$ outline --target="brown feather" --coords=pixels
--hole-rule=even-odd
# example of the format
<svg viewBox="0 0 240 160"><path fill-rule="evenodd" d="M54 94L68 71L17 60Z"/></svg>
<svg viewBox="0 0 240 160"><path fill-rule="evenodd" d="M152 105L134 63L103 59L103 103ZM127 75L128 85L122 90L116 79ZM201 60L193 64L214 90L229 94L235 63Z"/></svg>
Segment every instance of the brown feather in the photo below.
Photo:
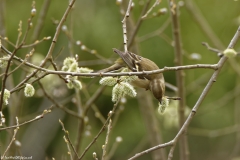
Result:
<svg viewBox="0 0 240 160"><path fill-rule="evenodd" d="M113 51L118 54L121 58L117 59L115 62L115 64L105 69L96 72L99 72L97 73L104 72L109 72L120 69L121 68L127 66L130 70L134 72L139 71L139 72L144 71L150 71L159 69L159 67L152 61L148 59L135 54L131 52L124 52L119 50L113 47ZM144 75L139 75L137 80L132 81L131 84L134 86L141 87L139 88L144 88L151 91L156 99L161 103L162 101L162 97L164 96L165 92L165 83L164 78L162 73L156 73L158 74Z"/></svg>

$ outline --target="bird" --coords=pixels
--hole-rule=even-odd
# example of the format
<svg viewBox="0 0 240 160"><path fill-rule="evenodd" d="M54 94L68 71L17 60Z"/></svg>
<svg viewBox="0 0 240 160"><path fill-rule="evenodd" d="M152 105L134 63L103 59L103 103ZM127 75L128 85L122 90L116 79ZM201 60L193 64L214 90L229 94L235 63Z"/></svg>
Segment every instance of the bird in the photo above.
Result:
<svg viewBox="0 0 240 160"><path fill-rule="evenodd" d="M129 68L131 71L135 72L150 71L159 69L159 68L154 62L149 59L143 57L133 53L129 51L125 52L119 50L113 47L113 51L118 54L121 57L117 59L113 65L104 69L97 71L97 73L102 73L115 71L125 67ZM152 92L154 97L160 102L160 105L162 103L162 99L165 93L165 82L164 77L162 73L155 73L157 74L145 75L138 75L137 79L132 81L131 83L133 86L143 88Z"/></svg>

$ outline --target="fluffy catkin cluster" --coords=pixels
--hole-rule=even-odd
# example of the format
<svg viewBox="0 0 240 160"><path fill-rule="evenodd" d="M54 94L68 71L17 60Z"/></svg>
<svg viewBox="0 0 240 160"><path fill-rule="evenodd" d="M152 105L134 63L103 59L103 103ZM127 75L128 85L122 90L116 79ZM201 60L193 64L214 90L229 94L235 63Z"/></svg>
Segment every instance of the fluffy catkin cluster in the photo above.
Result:
<svg viewBox="0 0 240 160"><path fill-rule="evenodd" d="M159 105L158 112L162 114L163 114L167 106L168 108L169 104L169 99L166 98L168 97L162 97L162 103L160 104L159 102Z"/></svg>
<svg viewBox="0 0 240 160"><path fill-rule="evenodd" d="M10 98L10 94L11 95L9 90L5 89L4 90L3 101L4 105L8 105L8 99ZM1 92L0 95L2 94Z"/></svg>
<svg viewBox="0 0 240 160"><path fill-rule="evenodd" d="M129 95L131 97L135 97L137 94L133 86L129 83L137 78L136 76L121 76L120 78L116 77L105 77L101 79L99 83L102 85L113 86L114 86L112 92L112 100L113 102L117 102L120 98L126 96L124 95ZM121 71L124 72L128 71L125 69Z"/></svg>
<svg viewBox="0 0 240 160"><path fill-rule="evenodd" d="M34 87L30 84L26 84L25 88L24 89L24 95L27 97L32 97L34 95L35 91Z"/></svg>
<svg viewBox="0 0 240 160"><path fill-rule="evenodd" d="M78 67L78 63L75 58L71 57L67 57L63 62L63 65L62 70L68 72L86 73L89 73L93 71L94 70L92 70L88 68L82 67ZM78 89L82 89L82 85L80 81L79 82L78 77L74 76L71 76L70 75L66 76L66 77L68 81L68 84L67 85L69 89L73 89L74 88Z"/></svg>
<svg viewBox="0 0 240 160"><path fill-rule="evenodd" d="M9 61L9 56L2 56L4 57L0 58L0 68L6 68L7 67L8 59Z"/></svg>

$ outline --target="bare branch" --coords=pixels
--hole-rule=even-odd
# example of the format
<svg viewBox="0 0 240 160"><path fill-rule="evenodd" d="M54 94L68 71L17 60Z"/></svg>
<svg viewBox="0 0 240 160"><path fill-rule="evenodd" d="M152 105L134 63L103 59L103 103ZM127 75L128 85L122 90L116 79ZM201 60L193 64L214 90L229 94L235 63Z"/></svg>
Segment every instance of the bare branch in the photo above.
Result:
<svg viewBox="0 0 240 160"><path fill-rule="evenodd" d="M222 51L219 50L211 47L207 44L209 43L203 42L202 43L203 46L207 47L207 49L213 52L217 53L218 56L221 57L223 56Z"/></svg>
<svg viewBox="0 0 240 160"><path fill-rule="evenodd" d="M110 118L109 123L107 129L106 140L105 138L105 143L102 148L103 149L102 160L104 160L105 156L106 156L107 148L108 143L111 130L112 126L112 121Z"/></svg>
<svg viewBox="0 0 240 160"><path fill-rule="evenodd" d="M152 6L146 13L146 14L141 17L141 19L145 19L152 10L154 8L158 5L160 5L158 4L162 1L160 0L156 0L154 4Z"/></svg>
<svg viewBox="0 0 240 160"><path fill-rule="evenodd" d="M14 128L16 128L24 125L38 120L42 118L47 114L51 112L50 108L49 110L44 110L42 114L37 116L33 119L29 120L19 124L7 127L1 128L0 127L0 131L9 129Z"/></svg>
<svg viewBox="0 0 240 160"><path fill-rule="evenodd" d="M66 140L67 140L75 154L78 158L79 158L78 154L71 141L69 136L69 132L65 129L63 122L59 119L59 123L61 124L62 128L62 129L64 132Z"/></svg>
<svg viewBox="0 0 240 160"><path fill-rule="evenodd" d="M39 15L36 26L32 35L31 40L33 41L37 39L38 39L39 36L43 27L45 18L46 18L47 12L49 8L51 1L52 0L44 0L44 2Z"/></svg>
<svg viewBox="0 0 240 160"><path fill-rule="evenodd" d="M212 64L195 64L193 65L178 66L174 67L165 67L162 69L155 70L151 71L133 72L129 72L111 73L110 72L104 73L80 73L72 72L56 71L46 70L46 74L59 74L63 75L80 76L86 76L90 77L94 76L98 76L102 77L107 76L125 76L142 75L148 75L160 73L167 71L173 71L184 70L200 68L211 69L216 70L218 69L218 65L216 64L210 65Z"/></svg>
<svg viewBox="0 0 240 160"><path fill-rule="evenodd" d="M145 154L147 154L155 150L162 148L164 148L168 146L172 146L174 143L174 141L172 141L162 144L156 146L146 150L142 152L138 153L134 156L128 159L129 160L133 160L144 155Z"/></svg>
<svg viewBox="0 0 240 160"><path fill-rule="evenodd" d="M16 140L16 135L19 128L17 127L18 128L14 129L14 133L12 138L9 144L3 154L3 155L0 156L5 157L6 154L9 149L14 141Z"/></svg>

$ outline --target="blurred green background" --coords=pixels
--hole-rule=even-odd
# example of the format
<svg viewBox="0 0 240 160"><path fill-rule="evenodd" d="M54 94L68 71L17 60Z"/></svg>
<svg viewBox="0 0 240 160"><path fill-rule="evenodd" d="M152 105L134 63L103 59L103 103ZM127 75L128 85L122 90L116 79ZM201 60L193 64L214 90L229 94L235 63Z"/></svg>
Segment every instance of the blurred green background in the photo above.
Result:
<svg viewBox="0 0 240 160"><path fill-rule="evenodd" d="M240 105L239 56L232 61L228 61L224 66L218 78L202 104L190 125L187 134L191 160L210 160L214 159L223 160L230 159L235 160L240 159ZM61 69L64 58L77 54L79 58L79 65L98 70L110 65L100 60L94 55L83 50L74 43L78 40L90 50L96 50L98 54L113 61L116 57L111 48L122 48L123 38L120 8L114 0L77 0L65 23L71 38L61 31L53 53L56 64ZM223 51L228 45L240 23L240 1L236 0L194 0L179 1L181 6L179 13L183 51L183 64L194 64L198 63L209 64L218 63L219 57L209 50L200 43L206 42L211 46ZM62 137L64 133L58 121L60 119L64 122L65 128L69 131L71 140L75 144L78 131L78 119L65 113L62 109L54 108L52 112L39 121L21 126L16 138L22 146L13 145L9 155L32 155L34 159L69 159L67 152L67 147ZM137 98L127 98L127 103L121 104L119 117L113 126L108 147L110 150L116 143L115 138L121 136L122 140L111 159L116 160L127 159L139 152L152 147L149 141L147 128L142 115ZM139 54L152 60L160 67L169 66L174 66L174 49L172 45L172 28L170 22L162 33L154 33L170 19L170 13L167 1L162 1L158 6L154 8L150 15L162 8L167 8L168 12L164 15L154 17L144 20L136 36L135 45ZM43 94L39 86L35 83L36 95L32 98L26 98L22 96L23 91L13 93L9 106L5 106L3 112L6 118L6 125L14 124L13 118L18 115L20 122L34 118L52 104ZM0 26L2 37L8 37L9 41L15 43L17 38L19 20L23 22L23 34L27 27L27 20L30 16L32 1L26 0L19 1L11 0L1 0L3 22ZM211 76L212 70L204 69L184 70L185 76L186 104L191 110ZM56 76L47 76L41 81L52 96L65 107L77 112L75 91L67 89L65 84ZM53 22L61 19L68 5L68 1L51 0L41 32L38 39L49 36L53 37L57 27ZM163 142L167 142L175 137L179 129L172 123L166 122L177 120L177 116L165 116L157 113L157 102L153 100L155 111L153 116L157 118L158 124L157 128L161 130ZM85 128L80 149L80 155L102 126L101 121L95 117L95 113L91 108L87 115ZM95 103L97 107L105 118L113 106L111 99L111 87L107 87ZM81 78L85 91L80 91L81 103L85 104L88 99L86 93L93 95L99 86L99 78L88 79ZM41 61L48 51L51 41L49 40L41 43L35 47L35 53L31 60L36 63ZM100 159L106 133L105 130L83 159L90 160L94 151ZM130 19L134 27L140 15L146 0L134 0L135 4L130 15ZM5 151L12 134L12 130L0 132L1 154ZM25 44L33 44L31 37L44 1L36 1L37 13L33 20L33 27L30 31ZM22 81L24 77L23 70L19 69L13 75L13 86L8 83L10 89ZM169 83L176 85L175 72L164 72L165 80ZM31 49L20 49L16 55L23 58ZM200 24L194 15L194 13L198 16L203 16L205 22ZM150 153L139 158L139 160L153 159ZM211 33L217 37L210 35L203 30L207 25L210 29ZM178 146L174 153L174 160L179 159ZM2 43L12 52L13 47L5 42ZM166 95L176 95L168 88ZM190 8L192 3L197 7L192 12ZM235 48L236 52L240 50L239 42ZM148 90L143 94L149 94L153 97ZM174 102L170 102L171 107L174 107ZM199 57L194 59L193 53ZM148 111L148 105L144 108ZM169 146L165 151L169 152ZM153 0L150 6L154 4Z"/></svg>

